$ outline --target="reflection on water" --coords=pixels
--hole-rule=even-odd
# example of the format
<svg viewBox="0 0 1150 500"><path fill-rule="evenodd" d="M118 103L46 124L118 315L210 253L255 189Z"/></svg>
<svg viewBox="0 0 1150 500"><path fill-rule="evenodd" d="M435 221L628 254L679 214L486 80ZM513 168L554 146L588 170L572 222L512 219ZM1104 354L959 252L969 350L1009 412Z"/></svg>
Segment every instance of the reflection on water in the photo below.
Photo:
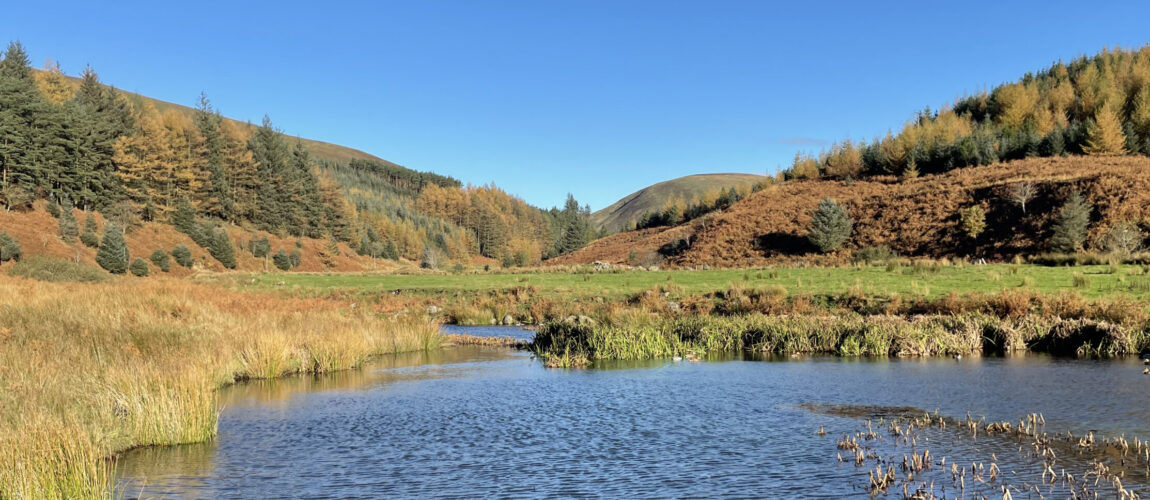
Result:
<svg viewBox="0 0 1150 500"><path fill-rule="evenodd" d="M954 416L1009 420L1037 411L1045 414L1048 429L1150 436L1150 377L1143 376L1136 360L1092 361L1064 360L1034 355L1010 358L857 360L821 357L801 359L715 356L702 363L658 361L603 363L590 370L548 370L528 353L496 348L459 347L436 352L390 356L364 370L319 377L301 377L239 385L225 391L219 438L212 444L136 451L120 460L118 488L125 496L243 498L263 497L592 496L793 496L837 498L846 495L867 496L857 488L860 470L835 463L835 436L854 429L858 422L802 409L801 403L913 406ZM974 460L987 449L958 447L954 459ZM816 436L821 425L833 435Z"/></svg>

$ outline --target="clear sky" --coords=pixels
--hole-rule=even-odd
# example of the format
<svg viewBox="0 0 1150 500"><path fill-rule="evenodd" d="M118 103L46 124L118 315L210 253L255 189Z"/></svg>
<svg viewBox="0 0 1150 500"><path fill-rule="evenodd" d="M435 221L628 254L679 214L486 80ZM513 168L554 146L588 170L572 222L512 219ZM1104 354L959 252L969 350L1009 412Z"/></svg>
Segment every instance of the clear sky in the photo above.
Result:
<svg viewBox="0 0 1150 500"><path fill-rule="evenodd" d="M50 57L73 75L90 63L109 85L190 106L203 90L226 116L258 122L266 112L284 132L354 147L415 169L451 175L471 184L494 183L538 206L560 205L568 191L596 210L645 185L687 174L715 172L769 173L789 164L796 150L816 151L833 140L869 138L899 127L915 112L1074 57L1117 45L1138 47L1150 40L1150 2L1109 3L1104 7L1085 2L834 2L562 0L419 0L371 2L75 2L60 0L52 2L12 1L2 9L0 36L23 41L37 67Z"/></svg>

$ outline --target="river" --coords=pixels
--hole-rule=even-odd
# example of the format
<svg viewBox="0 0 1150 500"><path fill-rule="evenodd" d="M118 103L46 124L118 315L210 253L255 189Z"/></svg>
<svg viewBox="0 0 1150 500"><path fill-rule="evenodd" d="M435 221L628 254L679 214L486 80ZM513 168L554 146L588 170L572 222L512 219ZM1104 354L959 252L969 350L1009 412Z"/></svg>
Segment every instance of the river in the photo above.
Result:
<svg viewBox="0 0 1150 500"><path fill-rule="evenodd" d="M862 428L860 417L809 409L811 404L852 407L912 407L958 418L1016 421L1031 412L1043 413L1046 431L1150 437L1150 376L1143 375L1140 360L1074 360L1035 355L1001 358L859 360L830 357L767 360L725 355L695 363L669 360L602 364L588 370L548 370L528 353L499 348L457 347L435 352L388 356L358 371L241 384L224 390L218 439L208 444L135 450L121 457L117 467L117 494L125 498L313 498L636 497L867 497L867 467L839 462L838 438ZM924 434L933 454L967 462L997 460L1018 484L1037 482L1035 462L1006 441L961 439L948 429ZM911 452L886 439L875 452L893 457ZM1145 476L1125 478L1126 485L1147 497L1148 481ZM485 329L477 333L524 335L525 331Z"/></svg>

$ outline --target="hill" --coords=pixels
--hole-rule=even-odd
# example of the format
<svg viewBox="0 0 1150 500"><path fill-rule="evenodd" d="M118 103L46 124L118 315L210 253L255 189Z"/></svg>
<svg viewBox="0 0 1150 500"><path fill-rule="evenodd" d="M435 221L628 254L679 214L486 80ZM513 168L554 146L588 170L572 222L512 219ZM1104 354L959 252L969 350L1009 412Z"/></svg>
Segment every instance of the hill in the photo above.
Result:
<svg viewBox="0 0 1150 500"><path fill-rule="evenodd" d="M53 63L40 70L32 69L22 44L11 42L0 60L0 203L6 211L28 212L42 200L120 221L130 232L142 226L167 223L182 227L179 233L198 234L189 227L200 223L294 239L323 240L348 246L358 255L378 259L415 261L430 267L453 267L495 262L509 265L530 265L581 246L591 237L589 216L573 199L561 210L536 208L492 185L473 187L447 176L413 170L351 148L284 135L266 116L259 126L228 119L203 96L194 108L121 91L101 83L94 69L88 67L80 78L68 77Z"/></svg>
<svg viewBox="0 0 1150 500"><path fill-rule="evenodd" d="M630 194L607 207L593 213L591 219L596 230L614 233L632 228L644 215L661 211L670 203L678 203L683 205L696 204L709 198L713 201L723 191L733 188L740 191L748 191L752 185L765 180L763 176L751 174L720 173L691 175L657 183Z"/></svg>
<svg viewBox="0 0 1150 500"><path fill-rule="evenodd" d="M899 182L895 177L876 177L860 181L818 180L793 181L767 187L727 209L678 226L623 233L600 239L580 250L554 260L555 264L589 263L595 261L640 265L660 262L683 267L706 266L725 267L761 266L796 261L832 263L846 262L855 250L884 244L901 255L938 257L967 256L999 260L1046 251L1055 216L1068 193L1078 189L1094 207L1087 245L1101 248L1107 232L1121 222L1146 223L1150 215L1150 157L1080 156L1030 159L954 170ZM854 231L845 249L831 255L819 255L806 240L808 224L819 201L829 196L845 206L854 222ZM973 240L959 228L960 210L976 205L983 207L986 214L986 231ZM1024 211L1009 196L1013 188L1021 183L1033 183L1037 192Z"/></svg>

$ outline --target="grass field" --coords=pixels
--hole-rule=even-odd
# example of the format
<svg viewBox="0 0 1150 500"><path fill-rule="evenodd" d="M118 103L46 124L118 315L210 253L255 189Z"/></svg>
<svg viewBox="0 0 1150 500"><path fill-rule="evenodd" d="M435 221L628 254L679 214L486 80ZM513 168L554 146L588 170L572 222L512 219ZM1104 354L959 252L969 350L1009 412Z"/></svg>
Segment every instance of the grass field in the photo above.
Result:
<svg viewBox="0 0 1150 500"><path fill-rule="evenodd" d="M1041 294L1072 290L1089 299L1118 296L1150 301L1150 279L1146 267L1133 265L1103 266L1053 267L1022 264L954 265L916 264L918 265L820 268L773 268L739 270L587 272L550 272L507 274L439 274L417 275L351 274L272 274L246 275L240 279L244 286L262 289L287 289L301 292L347 290L375 293L401 291L426 296L472 291L483 292L533 286L539 296L593 296L616 300L659 286L673 284L683 288L685 294L701 294L722 290L739 283L751 286L782 286L790 296L805 294L815 296L855 293L877 296L900 294L905 296L938 297L954 292L961 294L975 292L993 293L1021 287Z"/></svg>

